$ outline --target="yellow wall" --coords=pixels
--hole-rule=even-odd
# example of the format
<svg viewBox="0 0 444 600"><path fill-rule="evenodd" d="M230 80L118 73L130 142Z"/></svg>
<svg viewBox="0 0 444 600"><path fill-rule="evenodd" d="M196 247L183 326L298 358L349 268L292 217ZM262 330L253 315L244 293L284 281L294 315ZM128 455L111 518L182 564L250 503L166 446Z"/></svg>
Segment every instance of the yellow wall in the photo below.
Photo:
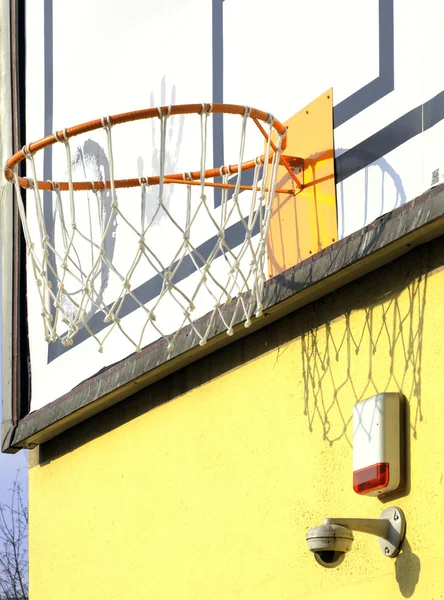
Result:
<svg viewBox="0 0 444 600"><path fill-rule="evenodd" d="M443 400L444 272L438 269L422 277L420 267L429 260L424 254L414 253L387 268L276 324L269 337L290 336L289 330L303 333L270 350L265 334L256 336L262 345L258 357L70 451L38 463L30 471L30 576L32 600L153 598L157 599L355 599L416 597L426 600L444 599L442 571L442 522L444 514L444 405ZM328 516L378 517L384 506L377 498L358 497L352 490L351 414L354 402L385 390L404 392L410 404L411 492L391 503L401 505L407 517L407 541L403 553L395 560L384 558L375 539L357 532L353 550L340 568L327 570L316 564L306 547L305 532Z"/></svg>

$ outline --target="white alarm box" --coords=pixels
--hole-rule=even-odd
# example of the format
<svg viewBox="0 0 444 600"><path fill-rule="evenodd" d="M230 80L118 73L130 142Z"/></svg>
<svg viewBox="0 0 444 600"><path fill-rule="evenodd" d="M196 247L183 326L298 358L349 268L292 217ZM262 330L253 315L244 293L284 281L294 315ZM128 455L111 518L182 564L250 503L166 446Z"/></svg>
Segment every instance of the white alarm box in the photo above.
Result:
<svg viewBox="0 0 444 600"><path fill-rule="evenodd" d="M404 482L403 472L403 423L402 416L403 396L398 393L382 393L355 404L353 411L353 487L355 492L362 495L376 496L389 493L402 487Z"/></svg>

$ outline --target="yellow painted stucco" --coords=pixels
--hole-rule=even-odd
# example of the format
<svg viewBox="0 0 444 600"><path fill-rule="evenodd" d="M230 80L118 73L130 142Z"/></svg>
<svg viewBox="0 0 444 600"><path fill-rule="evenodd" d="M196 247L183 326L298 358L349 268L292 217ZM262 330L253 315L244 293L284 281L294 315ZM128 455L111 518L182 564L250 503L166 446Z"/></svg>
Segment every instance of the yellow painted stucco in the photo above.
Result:
<svg viewBox="0 0 444 600"><path fill-rule="evenodd" d="M260 356L52 460L44 461L30 469L30 597L34 600L72 600L140 598L162 599L266 599L361 600L411 597L429 600L444 598L441 527L444 514L444 415L443 388L444 312L443 308L444 272L440 270L413 278L405 285L392 285L406 277L383 269L343 292L354 299L354 309L340 312L341 290L327 303L317 302L313 324L302 334L270 351L265 345ZM305 532L328 516L377 517L385 506L376 498L361 498L352 491L351 415L354 402L386 390L404 392L410 407L411 488L408 494L390 503L401 506L407 518L407 540L402 554L394 560L383 557L375 538L357 533L353 550L339 569L322 569L307 551ZM367 290L374 285L386 290L377 301L367 304ZM276 329L290 327L288 319L274 325Z"/></svg>

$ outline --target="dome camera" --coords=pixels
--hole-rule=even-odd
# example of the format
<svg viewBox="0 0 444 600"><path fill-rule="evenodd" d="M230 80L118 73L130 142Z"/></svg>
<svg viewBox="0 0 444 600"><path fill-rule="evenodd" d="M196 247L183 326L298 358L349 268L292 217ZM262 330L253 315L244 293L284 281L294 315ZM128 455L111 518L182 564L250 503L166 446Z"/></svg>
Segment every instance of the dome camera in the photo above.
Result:
<svg viewBox="0 0 444 600"><path fill-rule="evenodd" d="M396 507L389 507L382 512L379 519L364 519L330 518L325 519L323 525L315 527L309 530L306 536L309 549L314 555L316 562L326 568L333 568L339 566L344 560L346 555L351 549L354 538L352 530L377 536L379 540L379 544L384 556L391 558L398 555L405 535L406 524L404 515L401 509Z"/></svg>
<svg viewBox="0 0 444 600"><path fill-rule="evenodd" d="M332 568L340 565L345 558L346 553L350 551L354 537L350 529L337 524L325 524L309 530L306 537L310 551L314 553L315 560L321 565L327 568Z"/></svg>

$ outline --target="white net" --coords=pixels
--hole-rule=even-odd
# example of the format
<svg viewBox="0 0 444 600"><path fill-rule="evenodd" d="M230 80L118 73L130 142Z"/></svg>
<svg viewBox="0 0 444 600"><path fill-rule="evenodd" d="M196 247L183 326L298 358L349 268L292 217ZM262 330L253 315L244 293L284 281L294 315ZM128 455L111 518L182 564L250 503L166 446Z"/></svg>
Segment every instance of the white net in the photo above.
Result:
<svg viewBox="0 0 444 600"><path fill-rule="evenodd" d="M283 135L275 135L276 145L272 143L273 117L268 119L264 154L255 161L251 191L243 192L241 172L231 188L220 187L220 206L215 209L213 195L208 196L207 163L208 122L212 105L202 105L197 135L200 157L199 179L189 173L184 174L185 183L172 183L168 176L171 137L168 133L170 110L159 109L159 139L155 149L159 180L156 186L148 186L148 178L140 177L140 187L127 190L124 196L116 188L113 130L109 117L102 120L105 133L108 171L102 178L102 185L92 182L89 191L76 191L74 180L79 159L67 136L56 134L58 145L65 149L67 192L56 182L51 182L52 209L49 227L45 202L48 194L39 189L35 154L27 148L23 149L30 167L27 207L22 201L17 167L14 172L17 199L28 253L28 268L32 270L40 301L45 341L50 342L60 341L64 346L71 346L81 329L96 341L99 353L117 330L138 352L153 339L166 338L170 353L180 330L189 325L202 346L208 339L215 319L219 318L228 335L233 335L233 324L243 321L248 328L252 317L261 315L266 263L267 238ZM238 164L244 163L247 124L251 111L247 106L240 118ZM241 241L231 242L227 233L234 222L242 229ZM220 167L220 177L224 186L229 182L230 168ZM235 302L228 321L221 306ZM199 321L202 312L194 309L208 306L209 318ZM123 240L118 255L113 251L115 238ZM175 187L174 208L171 200L170 185ZM126 315L137 311L137 322ZM204 231L207 244L200 244ZM94 325L99 317L102 324L99 328ZM147 297L147 284L151 289Z"/></svg>

